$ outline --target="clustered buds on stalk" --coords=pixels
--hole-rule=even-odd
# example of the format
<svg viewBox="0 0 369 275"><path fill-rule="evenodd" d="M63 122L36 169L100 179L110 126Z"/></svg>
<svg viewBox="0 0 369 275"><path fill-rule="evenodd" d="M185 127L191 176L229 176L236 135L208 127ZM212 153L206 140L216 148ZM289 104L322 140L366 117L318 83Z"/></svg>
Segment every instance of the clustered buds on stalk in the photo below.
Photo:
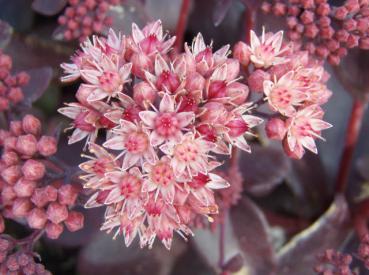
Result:
<svg viewBox="0 0 369 275"><path fill-rule="evenodd" d="M248 101L250 90L264 102L279 120L277 124L268 127L271 136L284 141L286 151L291 157L301 158L306 148L316 153L315 138L321 138L320 131L331 126L322 120L323 112L319 106L327 101L330 94L325 85L325 72L322 66L292 44L283 43L282 31L276 34L264 33L260 40L253 31L251 45L238 43L235 48L235 58L230 58L228 45L216 51L205 44L202 34L198 34L190 46L185 43L185 51L181 53L169 53L176 37L170 38L163 33L161 22L157 21L147 25L142 29L133 23L131 36L123 36L111 30L106 38L95 36L81 44L81 49L72 58L72 63L61 65L65 72L62 81L72 81L80 78L83 82L76 93L77 102L68 104L58 111L73 120L70 128L74 130L68 142L73 143L86 139L92 156L79 167L86 173L81 177L85 182L84 187L95 191L85 207L106 206L105 219L101 229L123 235L126 245L130 245L135 237L139 236L141 246L152 246L156 236L169 250L174 230L184 237L193 234L189 226L198 215L211 219L219 210L213 190L229 187L229 183L214 171L222 163L217 160L218 155L230 156L233 147L251 153L246 137L254 137L252 130L264 121L260 118L251 114L261 104ZM106 139L101 146L95 143L100 130L106 131ZM241 73L245 75L244 82Z"/></svg>
<svg viewBox="0 0 369 275"><path fill-rule="evenodd" d="M284 1L276 0L268 0L263 2L261 8L266 13L272 13L277 16L281 16L286 17L286 24L289 30L288 36L292 40L304 44L304 48L316 56L321 59L327 59L330 64L335 65L339 65L340 59L347 55L347 50L356 47L363 49L369 49L369 1L365 0L346 0L341 6L333 7L328 3L328 0L288 0Z"/></svg>
<svg viewBox="0 0 369 275"><path fill-rule="evenodd" d="M47 275L52 274L41 264L35 262L35 257L39 259L39 255L29 250L27 246L27 241L24 245L16 243L18 241L13 239L8 236L0 236L0 274L15 275L19 274L30 275Z"/></svg>
<svg viewBox="0 0 369 275"><path fill-rule="evenodd" d="M0 113L10 109L10 107L15 105L22 101L24 98L22 87L28 83L29 79L29 75L25 72L20 72L13 76L11 72L12 66L12 61L11 57L5 54L0 50Z"/></svg>
<svg viewBox="0 0 369 275"><path fill-rule="evenodd" d="M71 231L75 231L83 227L83 215L78 212L70 210L75 204L79 190L72 184L63 184L62 181L56 180L48 175L49 171L56 173L61 173L52 163L48 158L56 153L57 149L57 142L55 138L50 136L41 135L41 123L37 118L32 115L25 115L21 121L11 121L9 130L0 129L0 147L1 151L0 168L0 190L3 216L10 219L19 220L24 220L33 229L45 229L47 236L52 239L58 238L63 231L63 223ZM2 217L1 219L1 233L5 229Z"/></svg>
<svg viewBox="0 0 369 275"><path fill-rule="evenodd" d="M315 266L314 271L318 274L324 275L327 274L332 274L353 275L358 275L357 271L351 271L350 265L352 262L352 257L351 255L339 252L332 249L325 250L325 252L318 256L319 264Z"/></svg>
<svg viewBox="0 0 369 275"><path fill-rule="evenodd" d="M61 26L63 30L63 38L66 40L78 39L83 42L86 38L94 33L101 33L108 27L112 24L112 18L108 14L108 12L111 7L119 4L121 0L68 0L69 5L65 10L64 14L59 17L58 21Z"/></svg>

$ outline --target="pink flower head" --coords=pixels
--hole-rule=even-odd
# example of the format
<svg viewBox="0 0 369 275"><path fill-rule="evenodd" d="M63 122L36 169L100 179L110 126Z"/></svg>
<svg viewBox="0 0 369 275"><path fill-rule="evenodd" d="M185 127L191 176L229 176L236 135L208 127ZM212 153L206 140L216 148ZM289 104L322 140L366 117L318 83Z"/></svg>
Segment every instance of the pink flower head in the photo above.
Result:
<svg viewBox="0 0 369 275"><path fill-rule="evenodd" d="M178 62L175 66L172 64L168 65L161 55L157 54L155 60L154 75L147 71L145 72L145 76L149 84L155 89L160 92L160 91L165 92L170 94L174 94L179 91L183 90L185 83L183 80L186 72L185 67L183 62Z"/></svg>
<svg viewBox="0 0 369 275"><path fill-rule="evenodd" d="M152 146L157 146L161 144L165 141L180 141L183 135L182 131L187 129L185 127L189 125L195 118L195 114L192 112L179 112L176 110L175 103L173 97L165 93L160 103L159 110L151 111L141 111L139 115L143 122L148 128L152 130L150 137L150 142Z"/></svg>
<svg viewBox="0 0 369 275"><path fill-rule="evenodd" d="M221 48L213 53L212 49L212 45L206 46L204 39L201 33L200 32L192 42L191 48L185 43L185 52L195 60L196 66L196 70L201 74L206 77L212 72L215 67L224 63L227 59L227 55L229 54L229 50L230 46L226 45Z"/></svg>
<svg viewBox="0 0 369 275"><path fill-rule="evenodd" d="M96 188L100 185L104 183L101 181L105 179L105 174L114 170L118 166L117 162L114 158L114 156L109 153L102 147L93 143L91 143L89 147L89 151L96 156L84 156L91 159L79 165L79 168L87 174L80 177L85 181L84 186L88 188Z"/></svg>
<svg viewBox="0 0 369 275"><path fill-rule="evenodd" d="M175 190L177 182L176 179L176 175L174 169L172 168L170 158L165 156L158 161L154 164L144 163L143 168L146 174L146 178L144 181L142 191L145 192L151 192L155 191L155 198L157 198L160 193L164 201L169 204L172 204L174 199L175 194Z"/></svg>
<svg viewBox="0 0 369 275"><path fill-rule="evenodd" d="M301 105L303 101L307 100L307 94L298 87L298 82L294 79L295 71L290 71L277 80L276 77L274 82L267 80L264 81L264 93L272 110L277 111L286 116L290 117L294 115L296 111L295 106Z"/></svg>
<svg viewBox="0 0 369 275"><path fill-rule="evenodd" d="M258 68L267 68L273 65L281 64L286 62L289 60L285 57L280 56L286 51L286 48L282 48L283 35L283 31L280 31L275 34L265 34L265 29L263 28L261 39L258 38L254 31L250 31L251 40L250 43L250 48L251 54L250 59L254 64Z"/></svg>
<svg viewBox="0 0 369 275"><path fill-rule="evenodd" d="M317 105L311 105L307 107L298 111L294 117L289 118L286 122L286 126L288 130L286 140L289 151L295 154L296 157L301 158L304 152L303 147L314 153L317 154L317 148L314 140L317 138L324 140L320 134L321 131L332 127L332 125L322 120L322 117L324 113L322 109Z"/></svg>
<svg viewBox="0 0 369 275"><path fill-rule="evenodd" d="M178 177L189 178L200 173L207 174L210 169L213 166L209 164L209 159L210 157L209 152L216 146L214 143L207 141L201 137L197 137L191 132L185 134L180 142L172 143L166 143L159 148L167 155L172 156L171 165L175 173Z"/></svg>
<svg viewBox="0 0 369 275"><path fill-rule="evenodd" d="M167 40L166 39L166 35L163 35L162 22L159 20L151 23L147 25L141 30L139 28L134 22L132 25L132 37L130 41L130 46L134 52L138 53L142 53L149 56L154 55L158 53L162 54L166 54L170 49L174 43L176 37L175 36Z"/></svg>
<svg viewBox="0 0 369 275"><path fill-rule="evenodd" d="M141 126L125 120L120 119L120 125L113 129L112 138L108 139L104 144L104 147L114 150L123 151L116 158L123 156L122 169L125 170L134 165L138 163L141 165L146 161L153 164L157 160L157 156L153 148L150 143L149 136L149 131Z"/></svg>

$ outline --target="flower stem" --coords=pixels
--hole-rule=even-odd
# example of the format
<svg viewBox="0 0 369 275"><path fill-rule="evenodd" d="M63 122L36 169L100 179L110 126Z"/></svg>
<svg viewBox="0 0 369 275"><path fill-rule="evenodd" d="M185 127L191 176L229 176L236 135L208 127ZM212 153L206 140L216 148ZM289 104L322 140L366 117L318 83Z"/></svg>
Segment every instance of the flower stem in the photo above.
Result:
<svg viewBox="0 0 369 275"><path fill-rule="evenodd" d="M176 34L175 49L178 51L180 51L183 44L184 39L184 35L187 23L188 16L190 7L190 0L182 0L182 3L176 28Z"/></svg>
<svg viewBox="0 0 369 275"><path fill-rule="evenodd" d="M353 155L356 145L360 131L364 114L368 103L363 102L359 100L354 100L352 108L351 113L346 132L345 142L341 158L338 172L336 180L336 192L341 193L345 192L347 185L349 173L351 166Z"/></svg>
<svg viewBox="0 0 369 275"><path fill-rule="evenodd" d="M245 41L248 45L250 42L250 30L252 30L254 26L256 17L256 10L251 7L247 6L244 12L245 28Z"/></svg>
<svg viewBox="0 0 369 275"><path fill-rule="evenodd" d="M219 223L219 259L218 264L219 268L223 271L224 262L225 258L225 223L227 216L227 211L224 211L224 220Z"/></svg>

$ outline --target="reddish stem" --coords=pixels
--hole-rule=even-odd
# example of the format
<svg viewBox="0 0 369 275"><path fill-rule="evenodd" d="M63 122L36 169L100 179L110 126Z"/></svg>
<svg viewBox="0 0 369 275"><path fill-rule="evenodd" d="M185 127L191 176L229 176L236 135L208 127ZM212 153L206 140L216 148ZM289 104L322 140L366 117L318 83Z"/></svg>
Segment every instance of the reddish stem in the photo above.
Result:
<svg viewBox="0 0 369 275"><path fill-rule="evenodd" d="M190 7L190 0L182 0L182 3L176 28L176 34L175 49L178 51L180 51L183 44L184 39L184 35L187 23L188 16Z"/></svg>
<svg viewBox="0 0 369 275"><path fill-rule="evenodd" d="M255 24L256 14L256 10L249 7L246 7L245 12L244 10L245 24L245 41L248 45L250 42L250 30L252 30Z"/></svg>
<svg viewBox="0 0 369 275"><path fill-rule="evenodd" d="M336 181L336 193L343 193L345 190L347 185L349 173L351 167L352 159L360 131L363 118L367 104L358 100L354 100L352 108L351 113L346 132L345 142L343 150L343 153L341 157L340 164Z"/></svg>

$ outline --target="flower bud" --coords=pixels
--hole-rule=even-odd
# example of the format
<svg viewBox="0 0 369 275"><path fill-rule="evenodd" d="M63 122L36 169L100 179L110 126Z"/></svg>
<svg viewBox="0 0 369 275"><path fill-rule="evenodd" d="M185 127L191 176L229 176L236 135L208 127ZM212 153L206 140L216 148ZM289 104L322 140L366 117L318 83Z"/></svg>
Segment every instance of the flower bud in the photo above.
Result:
<svg viewBox="0 0 369 275"><path fill-rule="evenodd" d="M30 134L26 134L28 135L22 135L17 138L16 149L20 154L27 156L33 156L37 151L37 140L34 135Z"/></svg>
<svg viewBox="0 0 369 275"><path fill-rule="evenodd" d="M233 57L237 59L240 63L240 64L244 66L248 66L250 62L250 59L251 53L248 47L244 42L241 41L235 44L233 51Z"/></svg>
<svg viewBox="0 0 369 275"><path fill-rule="evenodd" d="M11 133L5 130L1 129L0 130L0 144L1 146L5 144L4 143L5 139L9 138L11 135Z"/></svg>
<svg viewBox="0 0 369 275"><path fill-rule="evenodd" d="M220 98L221 98L225 97L226 93L226 83L225 81L217 80L213 80L215 81L211 81L209 86L208 88L208 92L207 94L209 99Z"/></svg>
<svg viewBox="0 0 369 275"><path fill-rule="evenodd" d="M59 237L62 233L64 229L62 224L57 224L50 222L48 222L45 229L46 233L48 238L53 239L58 239Z"/></svg>
<svg viewBox="0 0 369 275"><path fill-rule="evenodd" d="M253 71L248 78L247 81L249 87L252 92L263 92L263 84L265 80L270 80L271 78L270 74L262 70L258 69L258 70Z"/></svg>
<svg viewBox="0 0 369 275"><path fill-rule="evenodd" d="M206 111L201 117L202 121L210 124L214 123L218 123L222 124L226 122L227 116L227 111L224 106L224 105L218 102L209 102L204 105L204 107Z"/></svg>
<svg viewBox="0 0 369 275"><path fill-rule="evenodd" d="M22 170L24 177L28 180L34 180L36 181L42 179L45 174L45 168L44 164L38 161L32 159L28 159L24 164L22 168Z"/></svg>
<svg viewBox="0 0 369 275"><path fill-rule="evenodd" d="M334 12L334 16L337 20L341 20L345 19L348 14L348 9L347 11L346 7L342 6L341 7L337 7Z"/></svg>
<svg viewBox="0 0 369 275"><path fill-rule="evenodd" d="M306 25L312 23L314 20L314 13L312 11L306 10L301 14L300 18L303 23L304 24Z"/></svg>
<svg viewBox="0 0 369 275"><path fill-rule="evenodd" d="M32 204L30 200L26 198L16 198L14 202L12 208L13 215L20 218L26 216L29 211L31 210L32 206Z"/></svg>
<svg viewBox="0 0 369 275"><path fill-rule="evenodd" d="M241 118L237 118L227 123L226 126L229 130L228 134L229 134L230 137L237 137L243 135L249 128L246 122Z"/></svg>
<svg viewBox="0 0 369 275"><path fill-rule="evenodd" d="M146 108L155 101L157 94L157 92L151 86L151 85L144 81L143 80L142 82L135 84L133 88L133 98L136 103L140 106L144 108Z"/></svg>
<svg viewBox="0 0 369 275"><path fill-rule="evenodd" d="M65 220L65 224L69 231L74 232L80 230L82 227L83 229L84 221L84 217L82 213L74 211L71 211L69 214L67 219Z"/></svg>
<svg viewBox="0 0 369 275"><path fill-rule="evenodd" d="M64 205L66 205L70 206L74 205L76 200L78 196L78 191L73 185L69 184L64 184L66 185L62 185L58 190L58 202Z"/></svg>
<svg viewBox="0 0 369 275"><path fill-rule="evenodd" d="M17 151L16 150L17 137L11 136L9 137L7 137L4 141L4 150L8 151L9 150Z"/></svg>
<svg viewBox="0 0 369 275"><path fill-rule="evenodd" d="M10 89L8 93L8 98L12 103L16 104L20 102L24 99L24 95L20 87L14 87Z"/></svg>
<svg viewBox="0 0 369 275"><path fill-rule="evenodd" d="M243 104L246 100L249 94L249 89L247 85L238 82L234 82L230 84L229 84L226 89L226 97L229 97L231 102L237 105L239 105Z"/></svg>
<svg viewBox="0 0 369 275"><path fill-rule="evenodd" d="M205 81L204 77L200 74L196 72L190 73L192 74L187 75L186 80L185 89L188 91L203 90L203 89L205 86Z"/></svg>
<svg viewBox="0 0 369 275"><path fill-rule="evenodd" d="M288 144L287 139L284 139L283 142L283 147L285 152L290 158L297 159L301 159L303 156L305 152L305 151L301 145L297 144L296 145L293 151L290 148Z"/></svg>
<svg viewBox="0 0 369 275"><path fill-rule="evenodd" d="M28 83L30 79L30 78L29 74L23 71L24 72L19 72L16 76L18 85L23 86L27 84L28 84Z"/></svg>
<svg viewBox="0 0 369 275"><path fill-rule="evenodd" d="M38 142L37 145L37 149L40 154L45 157L50 156L56 153L57 149L57 143L56 138L49 136L42 136Z"/></svg>
<svg viewBox="0 0 369 275"><path fill-rule="evenodd" d="M28 133L29 134L35 135L37 136L41 131L41 123L39 119L32 115L29 114L25 116L22 121L22 125L24 132Z"/></svg>
<svg viewBox="0 0 369 275"><path fill-rule="evenodd" d="M1 198L3 206L4 205L8 205L12 203L12 202L17 196L12 187L10 186L6 186L2 189L1 194Z"/></svg>
<svg viewBox="0 0 369 275"><path fill-rule="evenodd" d="M13 165L3 170L1 173L2 178L9 184L12 185L14 185L21 176L22 172L20 166L18 165Z"/></svg>
<svg viewBox="0 0 369 275"><path fill-rule="evenodd" d="M2 153L1 159L6 166L9 166L18 164L19 160L18 154L12 151L6 151Z"/></svg>
<svg viewBox="0 0 369 275"><path fill-rule="evenodd" d="M43 229L45 225L47 220L47 216L44 210L40 208L34 208L28 213L27 217L27 221L29 226L34 229Z"/></svg>
<svg viewBox="0 0 369 275"><path fill-rule="evenodd" d="M136 76L144 79L145 78L144 71L152 71L153 67L153 62L150 58L150 57L146 55L141 53L140 54L134 53L136 54L133 54L130 61L132 62L132 74Z"/></svg>
<svg viewBox="0 0 369 275"><path fill-rule="evenodd" d="M62 222L67 219L68 215L68 211L67 207L56 202L51 202L53 203L50 203L47 209L47 213L48 219L54 223L58 224L58 223Z"/></svg>
<svg viewBox="0 0 369 275"><path fill-rule="evenodd" d="M6 261L6 267L10 272L9 272L7 272L8 275L11 272L14 272L16 274L18 274L19 265L17 261L16 255L14 254L13 254L9 256L8 257Z"/></svg>
<svg viewBox="0 0 369 275"><path fill-rule="evenodd" d="M11 121L10 124L10 131L13 135L18 136L22 135L24 132L23 133L22 122L20 121Z"/></svg>
<svg viewBox="0 0 369 275"><path fill-rule="evenodd" d="M17 256L17 260L20 266L25 266L33 260L32 256L28 255L24 252L20 252Z"/></svg>
<svg viewBox="0 0 369 275"><path fill-rule="evenodd" d="M13 186L14 191L18 197L31 197L33 193L36 188L37 184L35 181L32 181L22 178L17 181L17 183Z"/></svg>
<svg viewBox="0 0 369 275"><path fill-rule="evenodd" d="M50 185L49 185L42 188L36 188L31 198L31 200L36 206L40 207L44 207L48 202L52 202L57 200L57 197L58 193L56 188Z"/></svg>
<svg viewBox="0 0 369 275"><path fill-rule="evenodd" d="M286 126L284 121L278 118L273 118L269 120L268 120L266 124L266 132L267 136L271 139L281 140L285 137L287 130Z"/></svg>

